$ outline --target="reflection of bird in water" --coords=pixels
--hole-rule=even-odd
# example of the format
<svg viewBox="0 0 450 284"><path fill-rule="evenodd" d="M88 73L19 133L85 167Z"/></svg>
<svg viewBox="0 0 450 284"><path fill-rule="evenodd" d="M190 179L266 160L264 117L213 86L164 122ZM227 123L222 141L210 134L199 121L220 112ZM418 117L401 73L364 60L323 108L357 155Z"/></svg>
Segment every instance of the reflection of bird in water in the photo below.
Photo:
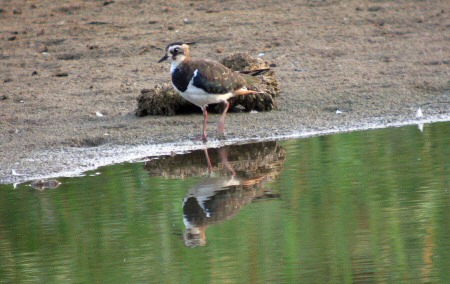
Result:
<svg viewBox="0 0 450 284"><path fill-rule="evenodd" d="M205 157L209 174L205 177L195 186L189 190L183 201L183 208L185 229L184 238L186 246L193 247L206 245L206 238L205 234L207 226L230 219L237 215L240 209L250 202L279 198L280 194L274 194L265 188L266 182L277 179L285 159L285 151L276 141L254 143L228 146L220 149L197 150L184 155L167 156L145 162L144 169L152 176L180 179L203 175L205 167Z"/></svg>
<svg viewBox="0 0 450 284"><path fill-rule="evenodd" d="M239 181L234 177L214 177L208 176L199 183L194 188L190 189L183 202L184 219L184 223L186 227L185 240L185 244L188 246L202 246L206 244L206 238L205 234L206 226L210 223L214 223L226 216L222 216L225 211L233 208L226 208L231 204L225 204L231 200L226 200L228 194L219 194L219 191L225 191L229 188L239 186Z"/></svg>
<svg viewBox="0 0 450 284"><path fill-rule="evenodd" d="M229 163L227 157L227 153L225 147L218 150L220 155L221 161L229 174L228 176L216 176L212 172L212 167L207 150L205 150L205 154L209 170L209 175L202 180L194 187L190 189L183 201L184 222L186 229L184 236L185 245L190 247L203 246L206 244L206 227L211 224L216 223L230 219L234 217L242 207L251 202L259 194L254 186L260 187L265 178L261 177L246 179L238 178Z"/></svg>

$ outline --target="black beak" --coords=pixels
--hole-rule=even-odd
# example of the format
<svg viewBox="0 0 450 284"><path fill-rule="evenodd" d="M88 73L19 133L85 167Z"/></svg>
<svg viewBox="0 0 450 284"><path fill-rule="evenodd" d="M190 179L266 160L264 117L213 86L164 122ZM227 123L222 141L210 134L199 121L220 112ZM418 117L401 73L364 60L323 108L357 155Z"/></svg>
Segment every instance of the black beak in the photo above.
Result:
<svg viewBox="0 0 450 284"><path fill-rule="evenodd" d="M168 59L168 55L167 54L163 56L158 62L159 63L160 63Z"/></svg>

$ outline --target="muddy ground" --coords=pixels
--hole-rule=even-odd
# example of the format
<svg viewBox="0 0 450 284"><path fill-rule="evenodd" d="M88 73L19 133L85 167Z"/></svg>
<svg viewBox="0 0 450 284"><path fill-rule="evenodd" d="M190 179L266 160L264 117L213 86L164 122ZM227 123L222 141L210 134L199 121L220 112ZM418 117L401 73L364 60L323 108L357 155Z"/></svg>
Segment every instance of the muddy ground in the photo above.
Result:
<svg viewBox="0 0 450 284"><path fill-rule="evenodd" d="M142 144L155 144L188 140L201 132L201 114L136 117L137 98L141 90L169 81L169 65L157 63L167 43L177 41L196 42L191 51L194 57L218 59L232 52L244 51L256 56L260 55L273 65L282 92L277 101L278 109L270 112L252 113L232 113L227 117L226 132L229 139L273 136L305 131L354 127L375 123L401 122L414 118L417 108L421 107L425 118L445 118L450 116L450 32L449 7L447 1L395 1L373 0L351 1L324 0L296 1L186 1L182 0L152 1L125 0L103 1L63 1L0 1L0 183L20 181L42 175L50 175L89 164L103 154L101 145L124 147ZM214 139L217 115L211 115L208 134ZM82 155L84 149L89 149L89 155Z"/></svg>

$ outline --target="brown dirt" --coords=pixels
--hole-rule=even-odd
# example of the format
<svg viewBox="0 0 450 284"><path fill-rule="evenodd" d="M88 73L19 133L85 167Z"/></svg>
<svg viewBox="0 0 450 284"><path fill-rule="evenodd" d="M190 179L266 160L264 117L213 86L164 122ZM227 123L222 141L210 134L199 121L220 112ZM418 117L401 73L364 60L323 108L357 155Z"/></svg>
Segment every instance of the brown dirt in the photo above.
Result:
<svg viewBox="0 0 450 284"><path fill-rule="evenodd" d="M328 0L290 1L159 1L44 1L1 1L0 7L0 182L23 180L32 176L52 174L90 162L89 157L82 161L76 159L76 154L56 162L49 156L35 155L44 151L56 152L102 145L133 145L187 140L200 132L202 117L197 115L134 117L140 90L169 81L168 64L157 64L167 43L180 40L197 42L191 52L193 56L218 60L231 52L248 52L255 56L264 52L264 58L273 64L282 93L278 100L279 110L255 114L245 113L231 114L226 121L227 138L265 137L317 129L330 129L352 127L369 123L401 122L414 117L417 107L421 107L426 117L450 117L450 29L449 8L446 1L385 1L381 0L345 1ZM216 116L212 116L209 134L214 137ZM12 168L26 175L20 178L11 176ZM344 113L336 114L337 108Z"/></svg>

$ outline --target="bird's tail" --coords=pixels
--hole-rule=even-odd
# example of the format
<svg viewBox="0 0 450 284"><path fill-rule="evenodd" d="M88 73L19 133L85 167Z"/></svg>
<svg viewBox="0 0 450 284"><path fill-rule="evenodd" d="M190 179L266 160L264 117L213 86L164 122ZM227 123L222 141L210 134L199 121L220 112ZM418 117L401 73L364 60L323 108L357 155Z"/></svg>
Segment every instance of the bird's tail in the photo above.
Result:
<svg viewBox="0 0 450 284"><path fill-rule="evenodd" d="M245 71L237 71L242 74L246 74L252 76L257 76L262 75L266 73L271 69L269 68L260 68L262 69L257 69Z"/></svg>
<svg viewBox="0 0 450 284"><path fill-rule="evenodd" d="M252 90L248 90L248 89L244 87L244 88L239 89L234 91L234 95L236 96L243 95L255 94L259 94L260 92Z"/></svg>
<svg viewBox="0 0 450 284"><path fill-rule="evenodd" d="M238 71L243 78L244 78L247 83L247 84L248 87L253 86L257 86L255 85L261 84L262 81L260 77L259 79L258 76L266 74L269 70L270 72L270 68L263 68L261 69L257 69L246 71Z"/></svg>

